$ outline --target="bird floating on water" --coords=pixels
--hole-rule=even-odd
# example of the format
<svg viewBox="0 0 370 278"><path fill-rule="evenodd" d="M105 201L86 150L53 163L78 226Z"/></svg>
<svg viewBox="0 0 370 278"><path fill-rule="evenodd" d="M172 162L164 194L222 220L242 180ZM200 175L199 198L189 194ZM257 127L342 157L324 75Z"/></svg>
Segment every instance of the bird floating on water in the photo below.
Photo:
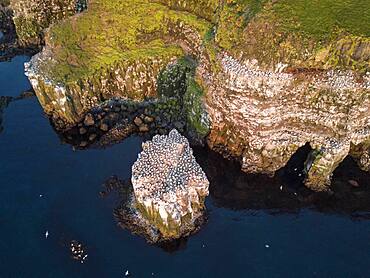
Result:
<svg viewBox="0 0 370 278"><path fill-rule="evenodd" d="M45 238L47 239L49 235L48 229L45 233Z"/></svg>

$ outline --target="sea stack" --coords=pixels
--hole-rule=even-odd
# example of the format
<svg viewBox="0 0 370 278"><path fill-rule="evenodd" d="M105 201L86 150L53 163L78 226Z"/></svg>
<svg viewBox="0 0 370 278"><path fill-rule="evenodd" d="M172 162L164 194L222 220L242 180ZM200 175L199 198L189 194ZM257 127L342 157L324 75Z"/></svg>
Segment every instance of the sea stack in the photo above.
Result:
<svg viewBox="0 0 370 278"><path fill-rule="evenodd" d="M143 143L143 151L139 154L138 159L134 164L132 170L132 180L133 192L131 201L132 207L136 209L135 218L136 225L149 225L149 229L145 226L146 236L152 242L164 241L181 238L195 232L203 221L205 208L204 202L205 198L209 193L209 182L205 174L195 159L187 139L180 134L177 130L173 130L167 135L157 135L150 141Z"/></svg>

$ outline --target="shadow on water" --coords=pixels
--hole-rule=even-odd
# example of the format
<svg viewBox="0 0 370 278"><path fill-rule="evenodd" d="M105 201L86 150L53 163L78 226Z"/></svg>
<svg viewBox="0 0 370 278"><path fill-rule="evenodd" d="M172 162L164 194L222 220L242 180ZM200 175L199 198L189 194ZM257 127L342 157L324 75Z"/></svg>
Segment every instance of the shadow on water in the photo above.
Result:
<svg viewBox="0 0 370 278"><path fill-rule="evenodd" d="M320 193L314 192L304 186L304 163L311 150L308 144L296 152L285 167L277 172L273 178L260 174L246 174L240 170L240 164L235 161L226 160L220 155L204 147L194 147L194 153L198 162L205 172L210 182L210 196L211 206L235 210L247 210L256 213L263 211L272 215L285 214L298 214L304 209L311 209L321 213L345 216L355 220L370 219L370 193L369 174L360 170L350 156L338 167L333 176L331 193ZM116 211L124 199L122 196L122 184L128 185L126 181L119 185L110 178L105 183L105 191L100 192L103 197L112 191L118 193ZM186 249L188 237L173 241L155 245L165 251L171 253ZM120 217L114 212L116 221L120 223Z"/></svg>
<svg viewBox="0 0 370 278"><path fill-rule="evenodd" d="M306 188L303 183L304 178L303 167L306 157L311 150L309 146L304 146L291 158L287 165L272 178L265 175L252 175L241 172L239 163L225 160L217 154L209 150L196 148L195 152L197 159L210 180L210 196L214 206L240 210L262 210L272 214L285 213L297 213L304 209L310 209L329 214L338 214L357 219L370 219L370 193L369 174L360 170L352 158L348 157L335 171L332 182L332 193L317 193Z"/></svg>
<svg viewBox="0 0 370 278"><path fill-rule="evenodd" d="M20 100L27 98L33 97L35 96L33 90L31 89L22 93L18 96L17 97L5 96L0 96L0 133L2 132L4 128L3 125L3 121L5 110L9 105L12 102Z"/></svg>
<svg viewBox="0 0 370 278"><path fill-rule="evenodd" d="M112 201L117 204L113 210L113 214L116 221L118 225L124 229L128 229L134 234L140 235L141 227L136 227L134 222L127 228L127 221L126 217L127 213L127 209L126 202L130 202L130 200L132 193L132 185L129 180L123 180L116 176L112 176L106 180L103 185L103 190L99 192L100 197L105 198L110 197L110 201ZM186 249L188 237L184 237L176 240L161 242L154 244L156 246L169 253L174 253L174 252Z"/></svg>

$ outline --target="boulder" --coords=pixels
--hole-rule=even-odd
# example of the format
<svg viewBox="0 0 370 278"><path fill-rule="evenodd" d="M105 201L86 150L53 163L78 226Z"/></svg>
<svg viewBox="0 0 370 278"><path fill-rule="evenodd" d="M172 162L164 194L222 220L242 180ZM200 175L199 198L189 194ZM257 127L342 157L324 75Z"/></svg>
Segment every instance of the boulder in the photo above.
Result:
<svg viewBox="0 0 370 278"><path fill-rule="evenodd" d="M93 126L95 123L93 115L89 113L90 114L87 114L84 120L84 124L87 126Z"/></svg>

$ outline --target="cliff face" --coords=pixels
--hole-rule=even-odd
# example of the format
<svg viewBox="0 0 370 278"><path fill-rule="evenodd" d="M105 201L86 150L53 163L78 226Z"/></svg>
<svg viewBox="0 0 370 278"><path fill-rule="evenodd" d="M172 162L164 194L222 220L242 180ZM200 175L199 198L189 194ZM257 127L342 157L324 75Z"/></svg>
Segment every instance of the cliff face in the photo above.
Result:
<svg viewBox="0 0 370 278"><path fill-rule="evenodd" d="M216 82L211 83L207 97L208 110L212 123L211 133L208 138L210 146L233 156L241 158L242 169L248 172L272 174L285 165L298 148L308 143L317 151L315 156L307 169L307 185L316 190L324 190L326 185L330 184L330 175L338 165L350 152L352 147L362 145L369 147L370 131L370 105L369 76L362 77L351 72L321 71L291 73L261 70L256 63L250 62L241 63L226 54L219 57L222 64L222 72L216 78Z"/></svg>
<svg viewBox="0 0 370 278"><path fill-rule="evenodd" d="M43 31L53 23L72 15L76 12L78 0L31 0L27 1L21 0L11 0L10 5L14 13L13 19L15 24L19 42L20 45L24 47L36 47L43 44Z"/></svg>
<svg viewBox="0 0 370 278"><path fill-rule="evenodd" d="M308 4L304 1L233 0L229 1L136 0L126 1L90 0L88 11L53 26L47 31L46 46L42 52L33 58L27 68L27 73L42 105L48 114L70 126L79 121L87 111L107 99L117 97L140 101L158 96L158 77L165 67L184 55L190 55L198 61L198 66L194 77L187 75L186 92L188 120L193 122L196 131L207 135L209 120L212 126L207 141L210 147L232 157L239 159L243 170L250 172L261 172L271 174L285 165L297 149L309 142L314 150L306 164L307 177L306 184L316 190L326 190L333 170L351 152L364 170L369 169L370 121L370 78L369 74L370 36L366 22L370 20L368 1L338 1L334 4L328 0Z"/></svg>

